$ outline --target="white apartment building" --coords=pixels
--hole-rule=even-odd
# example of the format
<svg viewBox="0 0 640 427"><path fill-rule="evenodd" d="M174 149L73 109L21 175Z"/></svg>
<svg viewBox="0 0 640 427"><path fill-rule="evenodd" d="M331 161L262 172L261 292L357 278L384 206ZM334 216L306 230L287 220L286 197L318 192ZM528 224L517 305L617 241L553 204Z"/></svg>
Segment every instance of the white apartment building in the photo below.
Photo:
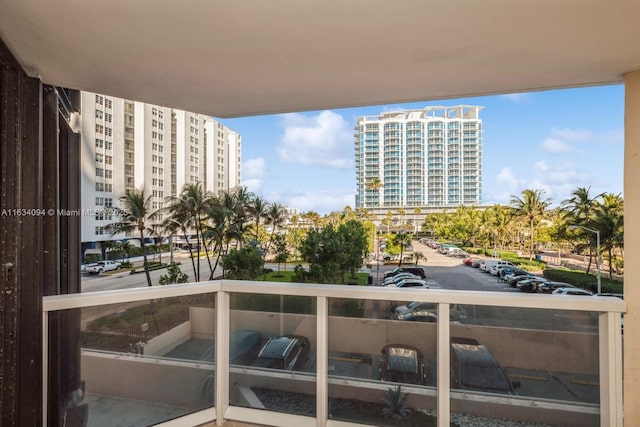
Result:
<svg viewBox="0 0 640 427"><path fill-rule="evenodd" d="M81 93L81 165L82 169L81 188L81 216L82 252L99 249L100 241L124 239L124 235L110 236L103 228L116 220L107 208L119 205L119 199L127 190L144 189L146 197L151 196L151 210L163 208L168 197L177 195L185 184L201 182L205 189L215 193L240 186L241 136L237 133L210 117L190 112L86 92ZM160 213L155 222L161 222L164 216Z"/></svg>
<svg viewBox="0 0 640 427"><path fill-rule="evenodd" d="M356 208L378 209L383 208L396 209L410 207L442 207L462 205L479 205L482 201L482 122L478 114L483 107L460 105L449 107L435 106L417 110L382 113L376 116L358 117L355 129L355 150L357 183Z"/></svg>

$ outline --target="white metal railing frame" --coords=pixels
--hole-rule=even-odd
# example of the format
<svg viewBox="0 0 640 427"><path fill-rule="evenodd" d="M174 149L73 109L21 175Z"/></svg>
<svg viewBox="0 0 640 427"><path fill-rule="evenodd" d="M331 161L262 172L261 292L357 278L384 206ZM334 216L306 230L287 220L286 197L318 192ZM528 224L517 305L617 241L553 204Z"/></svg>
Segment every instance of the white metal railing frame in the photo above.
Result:
<svg viewBox="0 0 640 427"><path fill-rule="evenodd" d="M444 427L450 424L449 344L450 334L449 307L453 304L584 311L599 312L599 335L600 417L601 425L623 427L622 406L622 359L621 314L626 311L626 302L617 298L572 296L554 297L548 295L471 291L394 289L390 288L226 280L216 281L43 297L43 377L46 383L48 376L48 334L49 312L111 304L211 293L216 293L216 389L215 406L163 424L163 426L194 425L215 421L221 426L226 419L258 423L264 421L264 411L229 406L229 333L230 293L246 293L316 297L317 334L316 393L316 419L297 415L274 413L269 422L284 426L314 426L345 427L357 424L328 420L328 298L404 301L409 300L438 303L439 321L437 325L437 396L438 426ZM47 383L43 387L43 426L47 420Z"/></svg>

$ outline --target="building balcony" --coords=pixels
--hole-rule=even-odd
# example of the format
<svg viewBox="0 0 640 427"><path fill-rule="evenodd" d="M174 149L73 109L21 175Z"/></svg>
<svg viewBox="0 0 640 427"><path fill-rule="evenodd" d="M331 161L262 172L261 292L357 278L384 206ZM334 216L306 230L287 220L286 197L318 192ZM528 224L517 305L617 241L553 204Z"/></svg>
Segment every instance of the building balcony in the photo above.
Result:
<svg viewBox="0 0 640 427"><path fill-rule="evenodd" d="M396 289L350 286L223 281L46 297L43 301L43 337L59 322L70 325L66 335L75 343L73 353L62 358L76 363L58 366L47 363L59 357L45 340L43 358L45 379L59 372L63 378L78 375L83 385L74 406L58 409L70 417L88 417L88 424L109 423L179 426L228 421L285 426L328 426L381 425L384 395L399 385L417 425L448 426L463 416L568 426L599 425L622 425L622 353L621 314L627 309L622 299L598 297L564 297L515 293ZM431 315L429 323L390 319L390 309L404 301L423 301ZM275 347L268 359L255 357L269 337L302 336L292 347Z"/></svg>

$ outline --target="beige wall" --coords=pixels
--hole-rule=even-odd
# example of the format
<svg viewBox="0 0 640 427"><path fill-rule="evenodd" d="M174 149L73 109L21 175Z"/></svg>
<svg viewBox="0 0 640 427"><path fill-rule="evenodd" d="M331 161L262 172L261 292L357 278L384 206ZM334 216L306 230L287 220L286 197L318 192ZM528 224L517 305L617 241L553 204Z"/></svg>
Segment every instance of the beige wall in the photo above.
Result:
<svg viewBox="0 0 640 427"><path fill-rule="evenodd" d="M640 107L640 70L625 75L625 134L624 169L624 195L625 209L624 213L625 279L624 293L628 311L625 315L624 375L624 413L626 426L636 426L640 425L640 361L640 297L640 249Z"/></svg>

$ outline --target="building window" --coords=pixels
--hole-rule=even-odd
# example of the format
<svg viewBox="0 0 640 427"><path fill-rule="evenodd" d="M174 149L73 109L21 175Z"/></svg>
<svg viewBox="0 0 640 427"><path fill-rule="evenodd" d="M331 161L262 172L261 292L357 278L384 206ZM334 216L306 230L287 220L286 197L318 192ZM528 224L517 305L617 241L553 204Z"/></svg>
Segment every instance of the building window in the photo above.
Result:
<svg viewBox="0 0 640 427"><path fill-rule="evenodd" d="M97 108L95 112L95 117L99 119L102 119L103 117L103 112L101 110L97 110Z"/></svg>
<svg viewBox="0 0 640 427"><path fill-rule="evenodd" d="M112 114L106 113L105 116L105 121L109 123L113 122L112 121Z"/></svg>
<svg viewBox="0 0 640 427"><path fill-rule="evenodd" d="M111 109L112 107L112 101L108 99L105 99L105 104L106 108L107 108Z"/></svg>
<svg viewBox="0 0 640 427"><path fill-rule="evenodd" d="M112 128L107 127L106 126L105 131L106 136L112 136Z"/></svg>
<svg viewBox="0 0 640 427"><path fill-rule="evenodd" d="M98 138L95 139L95 144L97 148L102 148L103 146L103 140Z"/></svg>
<svg viewBox="0 0 640 427"><path fill-rule="evenodd" d="M96 197L95 201L95 205L98 206L103 206L104 204L104 198L102 197Z"/></svg>
<svg viewBox="0 0 640 427"><path fill-rule="evenodd" d="M98 153L96 153L95 157L95 161L98 162L103 162L103 158L104 159L102 154Z"/></svg>
<svg viewBox="0 0 640 427"><path fill-rule="evenodd" d="M102 168L96 168L96 177L103 177L104 171Z"/></svg>
<svg viewBox="0 0 640 427"><path fill-rule="evenodd" d="M103 134L104 132L104 126L97 124L96 124L95 128L95 132L99 134Z"/></svg>
<svg viewBox="0 0 640 427"><path fill-rule="evenodd" d="M112 172L113 174L112 170L107 169L106 171L105 169L105 178L110 179L112 178Z"/></svg>
<svg viewBox="0 0 640 427"><path fill-rule="evenodd" d="M105 144L105 149L110 150L112 150L112 143L107 141Z"/></svg>
<svg viewBox="0 0 640 427"><path fill-rule="evenodd" d="M112 207L113 201L113 199L111 198L105 198L104 201L104 206L108 207Z"/></svg>
<svg viewBox="0 0 640 427"><path fill-rule="evenodd" d="M106 157L105 155L105 164L110 165L112 164L112 158L113 160L112 156L107 155Z"/></svg>
<svg viewBox="0 0 640 427"><path fill-rule="evenodd" d="M95 234L98 235L103 235L104 233L104 228L100 226L96 226L95 229Z"/></svg>
<svg viewBox="0 0 640 427"><path fill-rule="evenodd" d="M102 105L103 105L103 102L104 98L102 96L98 95L95 96L96 102L97 104Z"/></svg>
<svg viewBox="0 0 640 427"><path fill-rule="evenodd" d="M96 187L95 190L99 192L105 191L104 190L104 184L102 183L96 183Z"/></svg>

